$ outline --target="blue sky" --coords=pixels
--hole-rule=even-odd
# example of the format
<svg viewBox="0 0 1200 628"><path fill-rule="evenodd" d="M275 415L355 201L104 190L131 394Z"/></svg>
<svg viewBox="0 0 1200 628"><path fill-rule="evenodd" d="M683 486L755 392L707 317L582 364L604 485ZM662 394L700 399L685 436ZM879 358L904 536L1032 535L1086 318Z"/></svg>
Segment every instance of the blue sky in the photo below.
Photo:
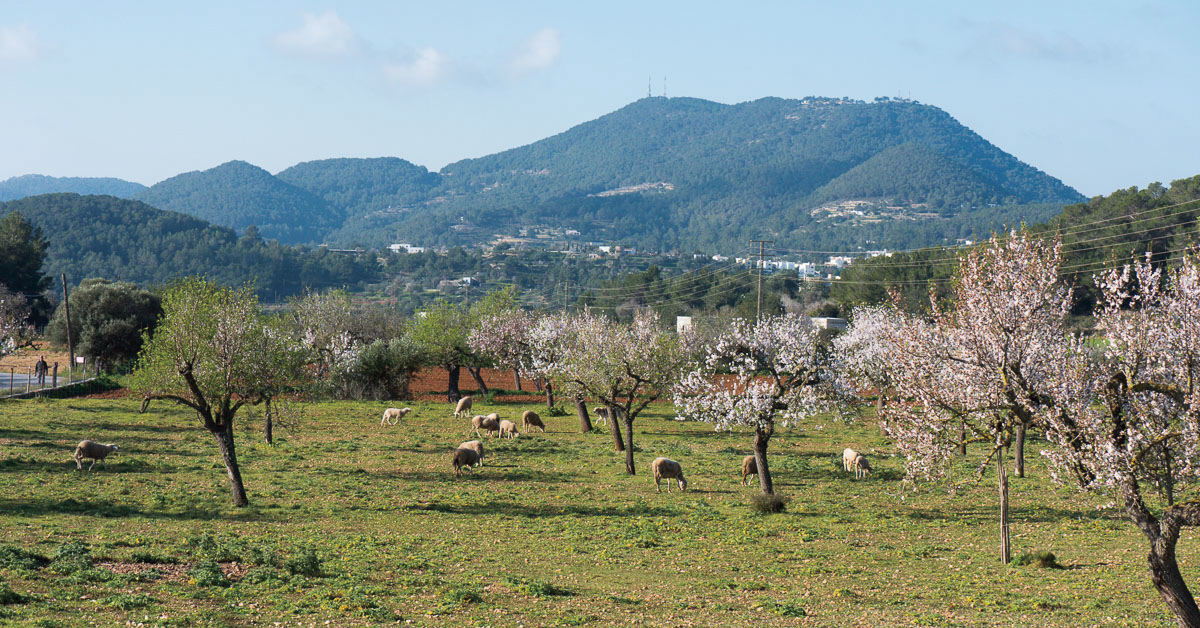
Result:
<svg viewBox="0 0 1200 628"><path fill-rule="evenodd" d="M523 145L607 113L646 95L648 76L655 95L683 96L733 103L765 97L844 96L862 99L900 95L940 107L996 145L1089 195L1200 174L1200 81L1195 81L1200 59L1200 2L876 2L854 1L719 3L694 1L519 2L20 2L0 1L0 179L31 173L59 176L112 176L147 183L240 158L275 172L299 162L330 157L398 156L436 170L447 163Z"/></svg>

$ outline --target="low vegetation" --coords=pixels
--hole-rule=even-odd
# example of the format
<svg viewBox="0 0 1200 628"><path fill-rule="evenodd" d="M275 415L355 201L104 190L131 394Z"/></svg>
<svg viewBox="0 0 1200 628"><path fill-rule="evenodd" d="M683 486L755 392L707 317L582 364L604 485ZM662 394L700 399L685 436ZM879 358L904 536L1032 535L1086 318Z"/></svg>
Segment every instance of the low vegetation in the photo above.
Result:
<svg viewBox="0 0 1200 628"><path fill-rule="evenodd" d="M548 432L489 442L487 464L455 480L449 456L467 427L447 403L414 403L401 428L379 426L382 402L311 403L302 425L277 434L273 448L246 437L240 453L251 505L232 507L218 452L195 429L194 411L162 403L139 415L137 399L2 402L0 445L0 623L65 627L93 625L195 626L271 625L275 622L347 626L615 625L830 626L860 625L931 626L1162 626L1171 618L1145 575L1144 541L1121 512L1097 497L1054 485L1040 456L1029 457L1025 478L1012 478L1015 553L1037 557L1050 552L1061 569L1006 568L996 559L996 491L990 480L949 493L945 484L902 486L903 467L869 415L848 423L825 420L817 430L777 430L771 456L776 493L791 501L782 513L750 505L759 488L741 486L741 460L752 448L749 427L715 433L709 424L675 421L669 405L651 405L636 422L639 464L665 455L686 465L689 491L656 494L650 474L629 476L604 430L580 434L576 417L547 417ZM79 472L71 459L73 445L86 436L120 444L106 471ZM842 469L841 450L849 444L871 456L876 474L857 481ZM474 411L515 419L536 406L479 402ZM970 477L986 450L974 447L950 469L955 480ZM1200 559L1196 543L1183 542L1178 559L1187 567ZM262 427L243 419L237 428L245 435Z"/></svg>

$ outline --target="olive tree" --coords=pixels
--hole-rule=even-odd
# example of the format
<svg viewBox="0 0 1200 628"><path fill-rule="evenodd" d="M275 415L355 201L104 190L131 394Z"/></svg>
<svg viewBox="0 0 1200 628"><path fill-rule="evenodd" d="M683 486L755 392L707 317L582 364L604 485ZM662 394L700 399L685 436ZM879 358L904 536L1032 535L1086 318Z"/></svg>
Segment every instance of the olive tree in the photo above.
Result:
<svg viewBox="0 0 1200 628"><path fill-rule="evenodd" d="M97 361L112 364L135 360L142 346L143 333L151 331L162 310L160 297L131 283L115 282L100 278L85 279L71 294L71 337L74 341L75 352ZM47 338L56 345L64 346L68 345L65 307L60 303L46 329Z"/></svg>
<svg viewBox="0 0 1200 628"><path fill-rule="evenodd" d="M143 398L142 411L154 400L167 400L193 409L205 429L215 438L228 474L234 505L245 506L248 501L237 460L234 437L234 421L241 408L268 400L302 377L306 351L294 343L282 329L269 325L261 314L258 301L251 287L229 288L191 277L168 287L163 299L163 312L154 335L147 337L129 386Z"/></svg>

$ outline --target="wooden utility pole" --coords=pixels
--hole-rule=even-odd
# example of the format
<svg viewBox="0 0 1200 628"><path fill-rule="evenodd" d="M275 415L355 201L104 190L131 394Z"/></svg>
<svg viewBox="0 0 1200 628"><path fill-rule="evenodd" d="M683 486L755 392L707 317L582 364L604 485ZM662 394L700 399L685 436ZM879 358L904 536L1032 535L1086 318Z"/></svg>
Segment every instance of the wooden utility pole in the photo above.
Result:
<svg viewBox="0 0 1200 628"><path fill-rule="evenodd" d="M759 262L757 289L757 306L756 321L761 320L762 302L762 286L764 259L764 247L766 243L774 244L774 241L760 240L751 240L751 244L758 243L760 249L758 254Z"/></svg>
<svg viewBox="0 0 1200 628"><path fill-rule="evenodd" d="M74 364L74 358L73 343L71 331L71 323L69 305L69 300L68 287L65 273L61 274L64 303L64 310L66 322L66 330L67 344L69 356L68 370L72 369Z"/></svg>

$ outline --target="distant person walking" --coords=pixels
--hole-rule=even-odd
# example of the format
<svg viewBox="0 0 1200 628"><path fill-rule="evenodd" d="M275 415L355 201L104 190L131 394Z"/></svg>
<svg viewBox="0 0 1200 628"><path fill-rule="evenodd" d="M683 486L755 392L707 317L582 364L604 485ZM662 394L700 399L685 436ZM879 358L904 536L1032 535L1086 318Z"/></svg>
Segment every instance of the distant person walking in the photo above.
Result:
<svg viewBox="0 0 1200 628"><path fill-rule="evenodd" d="M44 387L48 366L47 362L45 361L44 356L40 356L38 361L34 366L35 375L38 379L38 387Z"/></svg>

